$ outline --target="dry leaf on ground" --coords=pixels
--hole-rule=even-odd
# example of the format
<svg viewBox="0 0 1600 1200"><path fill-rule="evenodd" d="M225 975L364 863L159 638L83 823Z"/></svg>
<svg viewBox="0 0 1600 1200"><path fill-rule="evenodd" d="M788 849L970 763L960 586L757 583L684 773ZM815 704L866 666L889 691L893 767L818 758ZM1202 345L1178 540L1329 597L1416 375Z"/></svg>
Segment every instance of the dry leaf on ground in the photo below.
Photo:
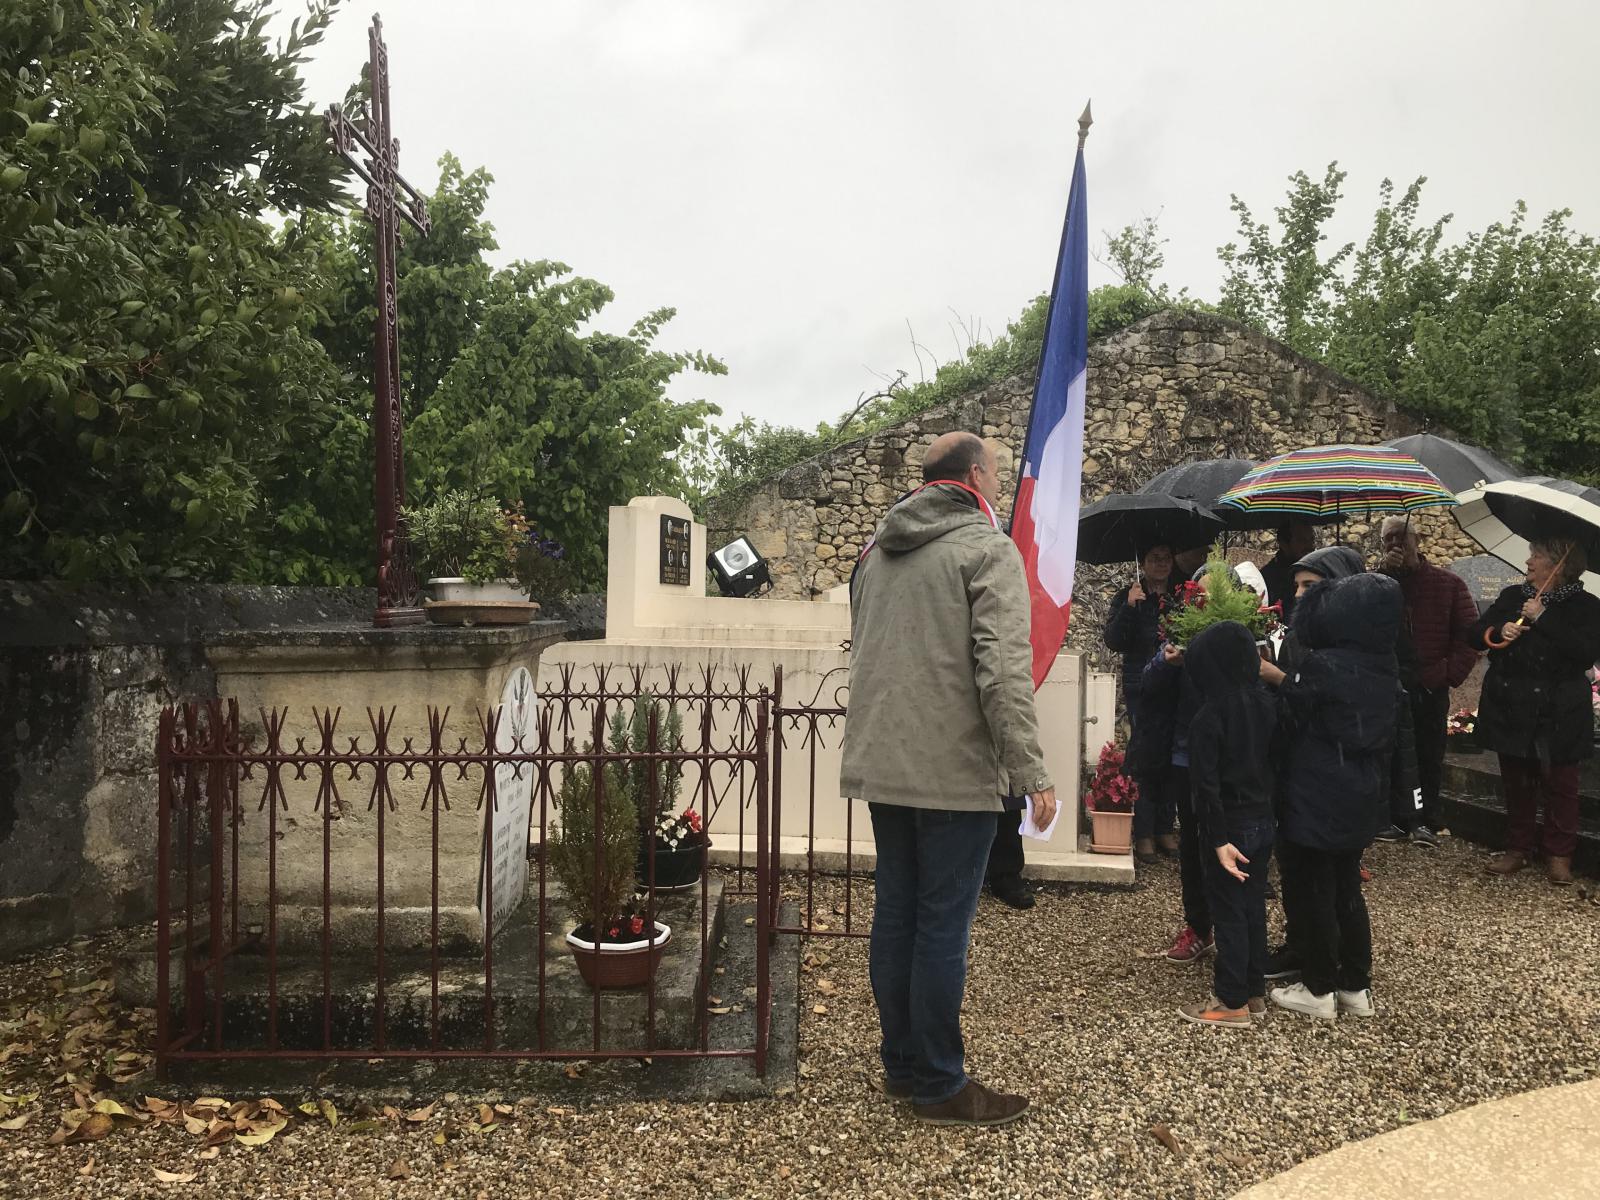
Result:
<svg viewBox="0 0 1600 1200"><path fill-rule="evenodd" d="M155 1177L159 1182L170 1184L184 1184L192 1182L198 1176L198 1171L179 1172L171 1172L158 1168L151 1168Z"/></svg>
<svg viewBox="0 0 1600 1200"><path fill-rule="evenodd" d="M408 1179L411 1175L411 1168L407 1160L402 1157L395 1160L388 1168L387 1177L392 1180Z"/></svg>
<svg viewBox="0 0 1600 1200"><path fill-rule="evenodd" d="M409 1111L405 1115L405 1120L416 1123L422 1123L431 1119L438 1105L437 1100L425 1107Z"/></svg>
<svg viewBox="0 0 1600 1200"><path fill-rule="evenodd" d="M1166 1124L1157 1124L1151 1128L1150 1133L1174 1154L1181 1157L1184 1153L1182 1146L1177 1137Z"/></svg>

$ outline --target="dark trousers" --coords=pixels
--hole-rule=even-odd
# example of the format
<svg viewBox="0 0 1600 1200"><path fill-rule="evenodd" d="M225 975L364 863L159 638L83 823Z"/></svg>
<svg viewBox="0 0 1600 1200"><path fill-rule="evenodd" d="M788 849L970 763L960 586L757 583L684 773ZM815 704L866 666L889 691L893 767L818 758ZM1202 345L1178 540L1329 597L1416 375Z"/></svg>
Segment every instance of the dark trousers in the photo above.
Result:
<svg viewBox="0 0 1600 1200"><path fill-rule="evenodd" d="M1170 789L1153 779L1148 787L1144 779L1138 781L1135 801L1132 834L1135 839L1151 838L1172 833L1175 827L1177 809L1175 799Z"/></svg>
<svg viewBox="0 0 1600 1200"><path fill-rule="evenodd" d="M875 905L869 948L869 974L880 1018L882 1063L889 1082L912 1086L917 1103L938 1103L953 1097L967 1082L960 1022L969 938L996 823L993 812L949 812L869 803L876 846Z"/></svg>
<svg viewBox="0 0 1600 1200"><path fill-rule="evenodd" d="M1188 767L1171 766L1165 774L1170 795L1180 817L1179 859L1182 900L1185 922L1202 940L1212 934L1212 916L1207 899L1203 855L1211 853L1210 848L1203 846L1198 823L1194 813L1190 788L1190 772Z"/></svg>
<svg viewBox="0 0 1600 1200"><path fill-rule="evenodd" d="M1442 822L1440 800L1450 701L1450 690L1447 686L1434 689L1419 688L1410 693L1410 700L1422 801L1421 822L1431 829L1438 829Z"/></svg>
<svg viewBox="0 0 1600 1200"><path fill-rule="evenodd" d="M1546 856L1571 858L1577 847L1580 769L1578 764L1546 765L1539 760L1500 754L1499 760L1506 800L1508 820L1507 848L1531 857L1540 847L1538 816L1541 799L1544 807L1542 850Z"/></svg>
<svg viewBox="0 0 1600 1200"><path fill-rule="evenodd" d="M1419 780L1417 750L1410 702L1408 697L1398 708L1395 743L1390 762L1390 820L1393 825L1408 833L1422 822L1423 803Z"/></svg>
<svg viewBox="0 0 1600 1200"><path fill-rule="evenodd" d="M1208 844L1218 839L1208 836L1204 872L1206 894L1215 934L1214 992L1221 1003L1230 1008L1243 1008L1251 997L1265 997L1264 976L1267 956L1266 893L1268 866L1274 839L1274 824L1270 819L1230 823L1226 838L1250 861L1240 866L1248 878L1242 882L1226 871Z"/></svg>
<svg viewBox="0 0 1600 1200"><path fill-rule="evenodd" d="M1024 813L1020 811L1001 811L995 818L996 829L993 842L989 851L986 872L986 882L991 889L1013 887L1020 884L1024 861L1023 843L1020 828Z"/></svg>
<svg viewBox="0 0 1600 1200"><path fill-rule="evenodd" d="M1310 992L1322 996L1335 990L1360 991L1371 986L1372 946L1370 920L1361 890L1360 871L1361 851L1324 851L1301 846L1287 840L1277 843L1286 916L1292 914L1290 942L1301 963L1303 981Z"/></svg>

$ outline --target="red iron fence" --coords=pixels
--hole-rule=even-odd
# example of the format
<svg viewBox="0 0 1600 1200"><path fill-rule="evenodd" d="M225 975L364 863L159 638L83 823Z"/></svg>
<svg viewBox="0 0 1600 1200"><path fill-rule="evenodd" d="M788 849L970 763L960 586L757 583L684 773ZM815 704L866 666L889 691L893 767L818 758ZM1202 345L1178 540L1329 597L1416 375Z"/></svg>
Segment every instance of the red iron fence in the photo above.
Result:
<svg viewBox="0 0 1600 1200"><path fill-rule="evenodd" d="M294 732L286 709L260 711L248 725L232 700L182 705L163 712L158 741L157 1055L160 1066L191 1060L689 1057L746 1057L763 1074L771 1041L771 944L777 932L865 935L847 878L857 869L846 840L844 929L817 930L812 916L827 865L808 852L803 861L804 917L784 921L780 823L785 754L809 793L805 837L815 846L817 749L842 728L844 687L791 707L783 702L781 672L771 688L753 686L749 672L596 670L589 679L564 666L542 691L527 677L507 703L453 724L449 709L428 708L424 724L408 731L393 708L369 710L356 733L339 710L313 710L306 733ZM606 801L622 786L650 814L675 786L733 852L701 853L698 880L684 890L653 887L666 854L651 819L641 822L641 914L647 931L667 916L676 946L641 988L613 991L584 987L562 942L568 908L555 884L553 858L561 838L559 797L578 778L593 821L594 878L606 874Z"/></svg>

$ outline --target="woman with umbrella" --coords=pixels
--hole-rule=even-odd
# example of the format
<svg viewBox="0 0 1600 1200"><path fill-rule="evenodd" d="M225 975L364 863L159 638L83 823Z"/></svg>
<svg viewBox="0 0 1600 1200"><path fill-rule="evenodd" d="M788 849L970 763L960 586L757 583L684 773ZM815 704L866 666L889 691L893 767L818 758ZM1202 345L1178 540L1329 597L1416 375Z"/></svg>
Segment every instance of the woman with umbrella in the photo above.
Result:
<svg viewBox="0 0 1600 1200"><path fill-rule="evenodd" d="M1078 532L1078 558L1081 563L1100 565L1135 562L1140 574L1114 597L1104 635L1107 647L1122 655L1124 701L1132 725L1139 721L1142 670L1160 646L1160 618L1170 605L1174 548L1208 544L1221 528L1220 520L1193 501L1165 493L1112 493L1082 510ZM1178 850L1178 839L1172 834L1174 805L1168 792L1141 784L1134 817L1135 851L1142 862L1153 861L1157 836L1170 854ZM1125 764L1123 773L1133 776L1133 770Z"/></svg>
<svg viewBox="0 0 1600 1200"><path fill-rule="evenodd" d="M1579 764L1593 754L1591 692L1586 674L1600 657L1600 598L1586 592L1581 578L1589 563L1585 545L1575 537L1533 537L1526 563L1527 582L1504 589L1473 633L1489 652L1476 733L1484 745L1498 753L1508 813L1507 851L1489 862L1488 871L1507 876L1528 866L1540 844L1537 827L1539 807L1545 808L1542 847L1551 883L1571 883L1571 858L1577 843L1579 804Z"/></svg>

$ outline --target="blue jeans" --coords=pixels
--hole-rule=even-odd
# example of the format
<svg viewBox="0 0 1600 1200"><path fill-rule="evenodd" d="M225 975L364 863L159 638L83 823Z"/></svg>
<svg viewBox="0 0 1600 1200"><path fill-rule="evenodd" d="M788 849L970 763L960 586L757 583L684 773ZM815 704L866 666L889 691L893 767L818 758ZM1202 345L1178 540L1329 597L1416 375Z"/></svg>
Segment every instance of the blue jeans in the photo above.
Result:
<svg viewBox="0 0 1600 1200"><path fill-rule="evenodd" d="M1264 997L1264 976L1267 954L1267 936L1265 895L1268 867L1275 835L1272 819L1230 821L1226 837L1250 862L1240 867L1248 878L1243 883L1222 869L1209 835L1201 839L1206 894L1216 941L1214 992L1221 1003L1229 1008L1243 1008L1251 997Z"/></svg>
<svg viewBox="0 0 1600 1200"><path fill-rule="evenodd" d="M892 1084L911 1085L916 1103L938 1103L953 1097L967 1082L960 1022L970 932L996 827L995 812L951 812L872 803L869 807L876 845L875 904L869 952L870 976L882 1029L881 1055L886 1076Z"/></svg>

